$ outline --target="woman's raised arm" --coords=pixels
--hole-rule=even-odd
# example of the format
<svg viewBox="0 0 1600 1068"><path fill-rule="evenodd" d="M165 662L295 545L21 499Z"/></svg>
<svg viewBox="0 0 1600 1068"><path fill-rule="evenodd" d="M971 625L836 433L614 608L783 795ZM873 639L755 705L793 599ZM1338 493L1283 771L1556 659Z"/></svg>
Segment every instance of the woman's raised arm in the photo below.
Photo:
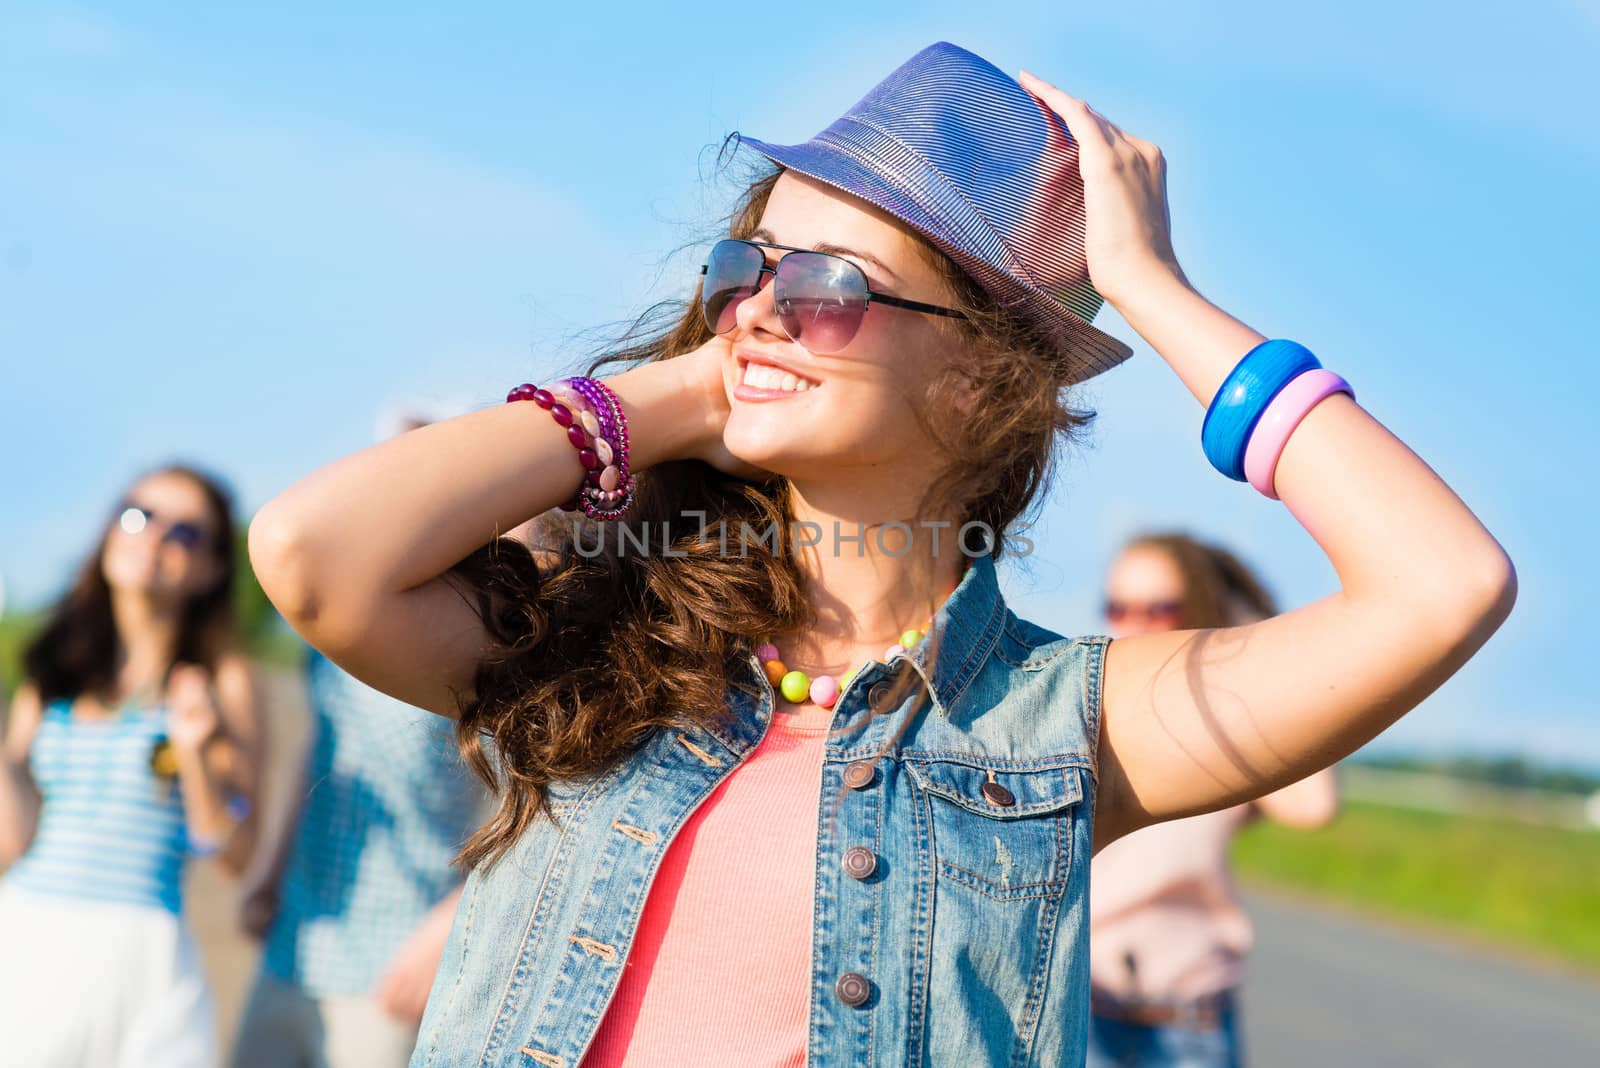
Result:
<svg viewBox="0 0 1600 1068"><path fill-rule="evenodd" d="M314 646L359 679L412 705L455 717L488 641L478 611L442 577L453 566L500 534L574 496L583 475L572 446L548 412L529 402L496 406L423 427L347 456L307 476L265 505L250 524L250 556L261 586L289 623ZM713 375L720 391L719 341L677 359L642 365L606 381L622 402L629 424L634 472L667 458L690 456L708 441L720 444L720 426L704 376Z"/></svg>
<svg viewBox="0 0 1600 1068"><path fill-rule="evenodd" d="M1284 503L1326 554L1340 580L1340 592L1306 606L1251 625L1221 630L1165 632L1112 642L1105 667L1096 844L1103 844L1142 825L1253 799L1333 763L1375 736L1437 688L1478 650L1508 614L1515 598L1515 573L1506 553L1468 508L1421 459L1345 394L1334 394L1306 414L1281 454L1273 485ZM1165 161L1156 147L1123 132L1078 100L1033 78L1023 82L1056 111L1078 139L1086 203L1086 250L1096 287L1167 362L1202 403L1209 404L1231 370L1264 337L1209 302L1188 284L1171 249L1164 184Z"/></svg>
<svg viewBox="0 0 1600 1068"><path fill-rule="evenodd" d="M44 711L38 692L31 683L24 683L16 693L5 722L4 738L0 743L0 869L15 862L27 849L37 829L41 799L29 769L29 752Z"/></svg>

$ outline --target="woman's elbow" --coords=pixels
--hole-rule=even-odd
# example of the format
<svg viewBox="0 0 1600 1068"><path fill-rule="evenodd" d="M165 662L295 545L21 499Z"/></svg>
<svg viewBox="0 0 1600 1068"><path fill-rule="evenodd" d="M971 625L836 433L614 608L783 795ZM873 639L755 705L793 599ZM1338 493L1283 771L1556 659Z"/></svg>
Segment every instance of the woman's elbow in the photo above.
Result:
<svg viewBox="0 0 1600 1068"><path fill-rule="evenodd" d="M1470 565L1459 570L1462 621L1468 633L1485 642L1507 619L1516 601L1518 586L1516 570L1509 556L1499 544L1491 542L1490 547Z"/></svg>
<svg viewBox="0 0 1600 1068"><path fill-rule="evenodd" d="M1334 821L1339 811L1339 800L1337 792L1329 791L1321 795L1303 799L1297 805L1273 814L1273 820L1293 829L1308 831L1326 827Z"/></svg>
<svg viewBox="0 0 1600 1068"><path fill-rule="evenodd" d="M292 516L286 515L278 499L261 508L250 524L247 538L250 562L260 587L287 623L303 634L317 619L322 593L317 582L303 532Z"/></svg>
<svg viewBox="0 0 1600 1068"><path fill-rule="evenodd" d="M1498 544L1489 539L1487 545L1471 553L1442 562L1407 588L1402 586L1395 592L1422 633L1431 634L1440 645L1458 655L1463 650L1473 651L1485 643L1509 616L1517 596L1517 576L1510 558Z"/></svg>

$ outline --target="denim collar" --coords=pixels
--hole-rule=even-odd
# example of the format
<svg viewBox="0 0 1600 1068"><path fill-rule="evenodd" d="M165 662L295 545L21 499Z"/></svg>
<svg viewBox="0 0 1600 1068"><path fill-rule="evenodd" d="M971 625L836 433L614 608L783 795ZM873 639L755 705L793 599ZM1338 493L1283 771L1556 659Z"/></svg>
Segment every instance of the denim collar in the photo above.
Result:
<svg viewBox="0 0 1600 1068"><path fill-rule="evenodd" d="M988 556L973 557L961 582L936 615L936 627L941 628L936 663L929 664L928 643L918 643L907 658L929 690L936 714L948 717L972 680L977 675L1000 636L1007 608L999 588L994 560Z"/></svg>
<svg viewBox="0 0 1600 1068"><path fill-rule="evenodd" d="M972 679L976 676L1001 634L1007 609L998 584L995 563L990 556L973 557L959 585L936 614L936 625L942 626L936 663L929 663L928 643L919 643L906 658L929 691L936 714L948 717ZM748 678L734 677L733 684L751 697L760 698L764 692L760 666L753 654L747 658Z"/></svg>

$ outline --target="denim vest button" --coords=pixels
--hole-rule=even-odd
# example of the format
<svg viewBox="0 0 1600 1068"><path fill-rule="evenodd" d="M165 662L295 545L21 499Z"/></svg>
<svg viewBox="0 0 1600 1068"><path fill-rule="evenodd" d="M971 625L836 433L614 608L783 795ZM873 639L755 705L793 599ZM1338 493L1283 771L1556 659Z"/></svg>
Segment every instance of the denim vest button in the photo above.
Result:
<svg viewBox="0 0 1600 1068"><path fill-rule="evenodd" d="M842 857L842 865L845 872L854 879L863 880L871 876L876 869L876 856L872 850L863 846L853 846L846 850Z"/></svg>
<svg viewBox="0 0 1600 1068"><path fill-rule="evenodd" d="M890 683L886 681L880 681L872 686L868 693L869 706L874 713L883 713L889 711L885 707L891 687Z"/></svg>
<svg viewBox="0 0 1600 1068"><path fill-rule="evenodd" d="M871 994L871 985L869 980L858 973L848 972L841 975L835 983L835 994L841 1002L850 1007L859 1007L867 1001Z"/></svg>
<svg viewBox="0 0 1600 1068"><path fill-rule="evenodd" d="M875 777L874 765L868 761L856 761L846 766L843 773L843 781L850 789L857 790L863 789L872 783Z"/></svg>
<svg viewBox="0 0 1600 1068"><path fill-rule="evenodd" d="M1008 807L1013 805L1015 801L1014 795L1008 789L996 782L989 781L982 784L980 789L984 798L994 805L1002 807Z"/></svg>

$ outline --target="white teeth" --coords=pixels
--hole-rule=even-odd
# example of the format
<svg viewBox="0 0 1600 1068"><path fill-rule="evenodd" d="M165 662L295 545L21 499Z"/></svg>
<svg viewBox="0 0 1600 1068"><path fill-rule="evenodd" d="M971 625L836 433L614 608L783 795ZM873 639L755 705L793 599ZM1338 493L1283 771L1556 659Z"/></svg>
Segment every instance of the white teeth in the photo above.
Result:
<svg viewBox="0 0 1600 1068"><path fill-rule="evenodd" d="M773 366L747 362L745 366L744 384L760 389L794 392L804 392L814 387L815 383Z"/></svg>

